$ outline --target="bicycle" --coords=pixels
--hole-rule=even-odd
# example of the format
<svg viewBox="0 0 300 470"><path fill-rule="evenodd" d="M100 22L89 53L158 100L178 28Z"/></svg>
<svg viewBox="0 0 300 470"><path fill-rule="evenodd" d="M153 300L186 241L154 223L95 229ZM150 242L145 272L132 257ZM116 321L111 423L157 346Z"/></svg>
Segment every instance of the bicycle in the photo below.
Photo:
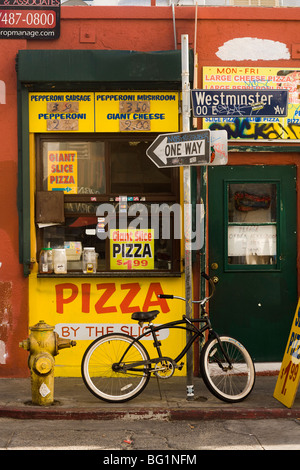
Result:
<svg viewBox="0 0 300 470"><path fill-rule="evenodd" d="M170 378L177 369L181 370L184 364L181 360L192 346L197 338L205 339L204 332L208 332L208 337L200 353L200 371L202 379L210 392L220 400L230 403L243 401L251 392L255 382L255 369L251 356L243 345L238 341L228 336L219 336L213 329L207 313L204 306L215 293L215 285L206 273L201 274L210 283L211 289L210 295L201 300L191 302L200 305L201 311L200 318L187 318L184 314L181 320L177 320L156 326L152 323L160 312L156 310L145 312L134 312L130 318L139 322L141 327L146 321L149 325L146 330L136 338L122 333L109 333L94 340L87 348L82 358L81 369L83 380L89 391L98 398L108 402L126 402L138 396L146 387L152 374L159 378ZM165 328L180 328L191 332L189 340L178 356L174 359L162 355L161 343L158 339L156 333ZM151 332L157 354L157 358L150 358L149 354L144 345L139 341ZM159 298L186 300L182 297L160 293Z"/></svg>

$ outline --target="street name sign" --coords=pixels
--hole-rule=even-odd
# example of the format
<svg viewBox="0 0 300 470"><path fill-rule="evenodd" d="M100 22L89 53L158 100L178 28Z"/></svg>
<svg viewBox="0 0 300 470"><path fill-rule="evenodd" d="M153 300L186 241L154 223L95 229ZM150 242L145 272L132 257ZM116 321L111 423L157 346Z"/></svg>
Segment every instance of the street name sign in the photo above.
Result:
<svg viewBox="0 0 300 470"><path fill-rule="evenodd" d="M197 131L173 133L171 134L162 134L157 137L148 148L146 151L147 156L160 168L184 166L205 165L210 164L211 154L210 142L211 130L197 130Z"/></svg>
<svg viewBox="0 0 300 470"><path fill-rule="evenodd" d="M254 117L258 116L267 117L282 117L287 116L288 104L288 90L262 89L257 89L236 90L214 89L205 90L207 89L191 90L191 95L193 112L193 116L197 118L206 117Z"/></svg>

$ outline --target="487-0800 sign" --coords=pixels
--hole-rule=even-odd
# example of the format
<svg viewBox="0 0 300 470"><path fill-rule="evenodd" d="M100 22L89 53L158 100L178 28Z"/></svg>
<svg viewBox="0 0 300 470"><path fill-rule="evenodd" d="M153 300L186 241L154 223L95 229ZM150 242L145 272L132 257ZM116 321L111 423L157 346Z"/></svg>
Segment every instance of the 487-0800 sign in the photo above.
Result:
<svg viewBox="0 0 300 470"><path fill-rule="evenodd" d="M0 38L15 39L13 38L36 39L57 39L60 35L60 0L0 0Z"/></svg>
<svg viewBox="0 0 300 470"><path fill-rule="evenodd" d="M0 27L4 27L9 28L9 27L26 28L47 28L56 26L56 16L53 11L25 10L0 10Z"/></svg>

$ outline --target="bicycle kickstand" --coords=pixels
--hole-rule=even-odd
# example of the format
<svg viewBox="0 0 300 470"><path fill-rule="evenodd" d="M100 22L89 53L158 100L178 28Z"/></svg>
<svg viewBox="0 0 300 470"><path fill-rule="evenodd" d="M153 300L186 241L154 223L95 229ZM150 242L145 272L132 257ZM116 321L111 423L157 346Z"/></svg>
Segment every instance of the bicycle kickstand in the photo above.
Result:
<svg viewBox="0 0 300 470"><path fill-rule="evenodd" d="M156 374L156 379L159 392L160 396L161 401L162 399L162 395L161 391L160 382L158 377Z"/></svg>

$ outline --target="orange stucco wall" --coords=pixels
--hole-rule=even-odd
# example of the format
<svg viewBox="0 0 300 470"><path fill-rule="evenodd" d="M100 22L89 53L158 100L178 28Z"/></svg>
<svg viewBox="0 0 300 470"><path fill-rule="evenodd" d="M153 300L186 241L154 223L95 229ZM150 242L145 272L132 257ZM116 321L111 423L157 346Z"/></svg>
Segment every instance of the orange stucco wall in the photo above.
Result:
<svg viewBox="0 0 300 470"><path fill-rule="evenodd" d="M0 105L1 150L0 155L0 329L0 377L15 377L27 375L27 355L17 344L28 336L28 279L24 278L22 267L19 263L18 242L19 230L17 204L18 162L17 105L17 81L15 67L15 59L19 50L24 49L94 49L152 51L179 49L181 34L189 34L190 48L195 46L198 54L198 87L201 87L202 66L217 66L221 69L226 66L273 67L282 67L286 69L300 66L300 39L298 48L297 39L299 30L300 8L249 8L227 7L198 7L197 16L197 36L195 42L195 7L175 7L176 42L174 38L172 7L115 7L61 6L61 31L60 38L56 40L34 40L0 39L0 79L5 85L5 96ZM284 43L290 54L288 59L245 59L241 62L231 59L225 60L218 55L219 50L227 41L242 37L257 38L272 41L274 47L279 42ZM243 158L235 155L229 158L232 163L239 162ZM298 163L298 153L291 158ZM280 161L282 155L275 155L276 161ZM269 154L264 154L265 159L271 158Z"/></svg>

